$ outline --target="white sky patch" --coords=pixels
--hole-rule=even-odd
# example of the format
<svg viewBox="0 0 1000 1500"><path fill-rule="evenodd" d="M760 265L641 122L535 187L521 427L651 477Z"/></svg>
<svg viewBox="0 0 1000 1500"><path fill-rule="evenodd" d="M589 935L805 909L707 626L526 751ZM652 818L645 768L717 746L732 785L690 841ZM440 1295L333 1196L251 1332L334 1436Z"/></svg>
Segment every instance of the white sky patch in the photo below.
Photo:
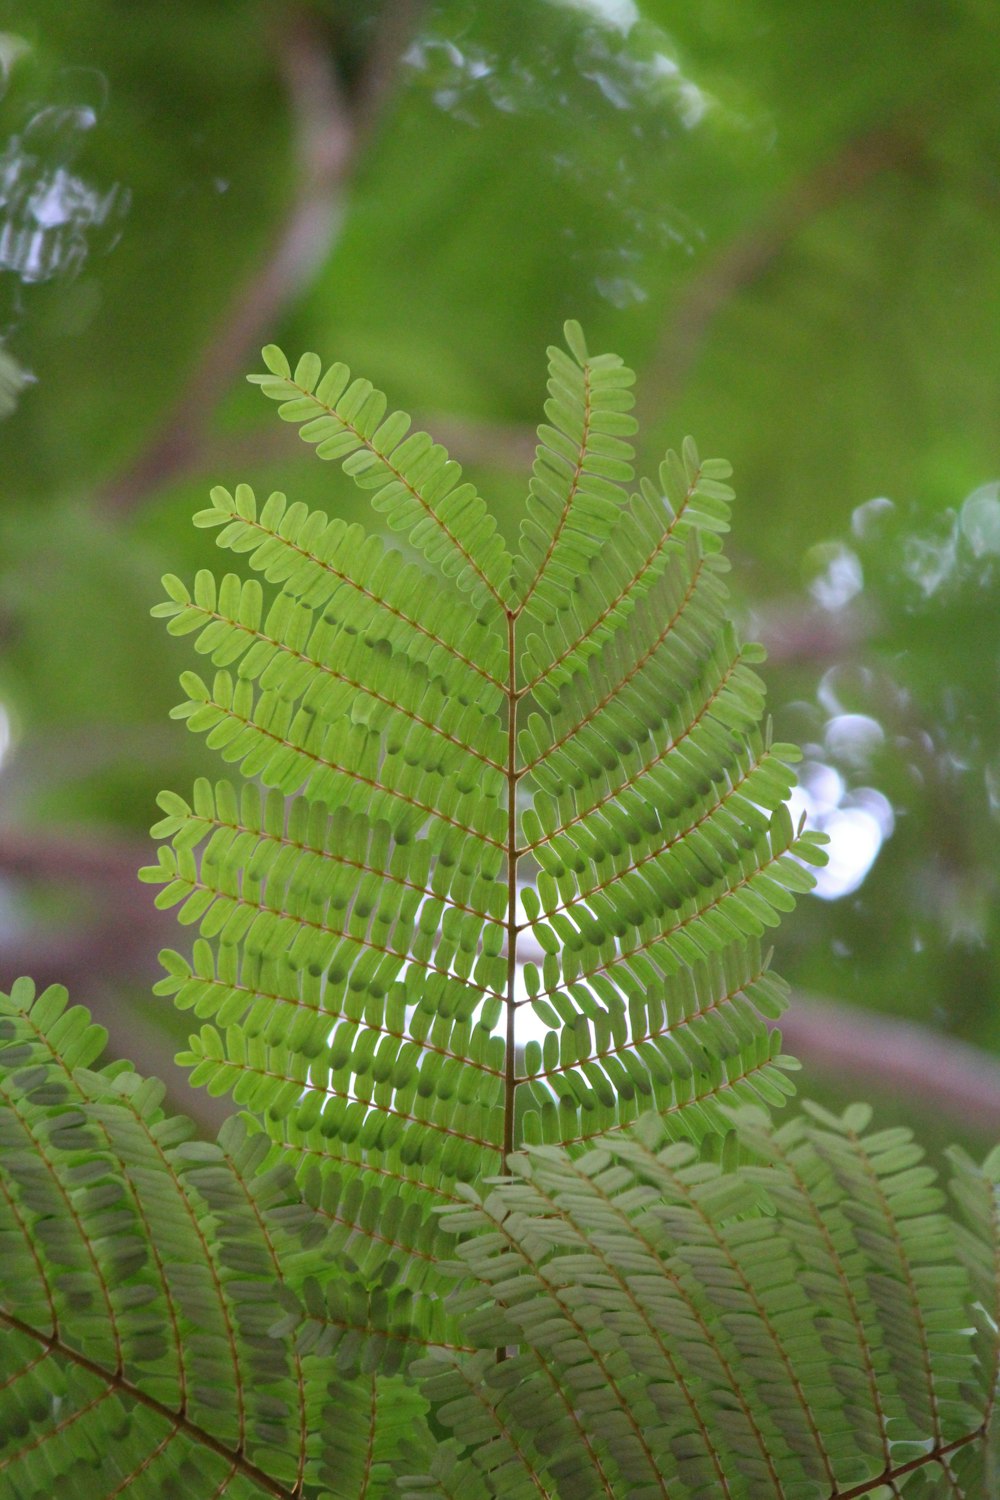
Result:
<svg viewBox="0 0 1000 1500"><path fill-rule="evenodd" d="M821 545L811 550L810 560L822 566L822 570L809 585L810 594L823 609L834 611L843 607L862 590L864 581L861 563L854 551L839 543Z"/></svg>
<svg viewBox="0 0 1000 1500"><path fill-rule="evenodd" d="M862 769L868 765L872 756L885 743L885 733L878 721L868 715L857 713L841 713L828 720L824 733L825 744L834 759L855 769Z"/></svg>
<svg viewBox="0 0 1000 1500"><path fill-rule="evenodd" d="M49 164L35 152L32 142L40 131L43 140L60 132L78 136L94 128L98 115L87 105L62 108L52 107L35 114L23 136L12 136L0 156L0 270L14 272L24 283L37 283L78 272L89 253L88 235L128 209L129 193L116 184L102 193L61 163Z"/></svg>
<svg viewBox="0 0 1000 1500"><path fill-rule="evenodd" d="M564 8L579 11L606 25L617 30L625 36L640 19L640 13L634 0L552 0Z"/></svg>
<svg viewBox="0 0 1000 1500"><path fill-rule="evenodd" d="M6 759L12 743L12 729L10 717L4 705L0 702L0 766Z"/></svg>
<svg viewBox="0 0 1000 1500"><path fill-rule="evenodd" d="M827 847L828 865L813 871L816 877L815 895L824 900L836 900L858 889L870 871L884 842L894 831L894 814L888 799L874 788L862 787L848 792L844 780L833 767L819 762L807 762L802 769L799 785L793 790L789 804L793 823L805 812L808 826L828 834L830 842Z"/></svg>
<svg viewBox="0 0 1000 1500"><path fill-rule="evenodd" d="M867 539L877 535L882 525L895 510L892 500L883 496L878 496L856 507L852 513L851 527L854 534L861 539Z"/></svg>
<svg viewBox="0 0 1000 1500"><path fill-rule="evenodd" d="M706 116L712 102L709 96L692 81L683 75L676 61L662 52L657 52L651 61L650 72L654 78L670 78L676 84L679 113L685 128L692 129Z"/></svg>
<svg viewBox="0 0 1000 1500"><path fill-rule="evenodd" d="M960 519L962 531L976 558L989 554L1000 554L1000 483L995 482L980 487L968 496L961 508Z"/></svg>
<svg viewBox="0 0 1000 1500"><path fill-rule="evenodd" d="M956 530L954 526L945 537L933 537L914 535L905 539L902 555L903 571L909 579L919 586L926 600L932 597L942 585L949 581L954 574L958 554Z"/></svg>

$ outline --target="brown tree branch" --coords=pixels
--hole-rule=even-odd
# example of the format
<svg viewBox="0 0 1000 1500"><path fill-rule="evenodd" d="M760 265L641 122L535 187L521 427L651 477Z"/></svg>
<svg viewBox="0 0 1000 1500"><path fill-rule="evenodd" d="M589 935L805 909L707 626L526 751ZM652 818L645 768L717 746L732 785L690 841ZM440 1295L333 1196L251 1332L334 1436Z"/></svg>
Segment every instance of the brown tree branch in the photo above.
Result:
<svg viewBox="0 0 1000 1500"><path fill-rule="evenodd" d="M341 208L339 193L352 155L353 133L346 107L329 65L326 45L314 22L299 14L285 30L280 41L279 58L286 80L295 128L299 183L287 220L260 267L241 290L212 337L206 341L201 359L158 433L128 469L114 481L101 498L110 511L125 512L191 464L201 443L208 414L228 389L256 339L307 280L328 250L337 228Z"/></svg>
<svg viewBox="0 0 1000 1500"><path fill-rule="evenodd" d="M917 160L923 144L917 133L905 127L874 128L848 140L831 159L821 163L769 207L762 220L722 248L690 282L649 360L641 383L640 429L677 399L715 318L741 292L761 279L803 227L824 211L855 195L878 174Z"/></svg>
<svg viewBox="0 0 1000 1500"><path fill-rule="evenodd" d="M170 1106L192 1117L204 1133L213 1137L231 1110L230 1102L190 1088L187 1072L172 1062L172 1042L154 1014L168 1003L148 997L151 985L162 975L156 957L160 948L177 940L173 915L155 909L151 896L136 880L137 867L149 861L148 845L112 837L0 828L0 873L34 885L83 893L90 909L74 915L57 930L34 922L0 934L0 988L7 990L18 975L28 974L42 990L51 984L65 984L73 1002L86 1005L96 1021L107 1029L111 1054L130 1060L140 1072L160 1078L165 1083ZM130 996L144 997L129 1004Z"/></svg>
<svg viewBox="0 0 1000 1500"><path fill-rule="evenodd" d="M819 664L853 658L871 630L872 622L859 607L847 607L832 611L813 606L801 598L770 603L754 611L745 634L747 639L759 641L766 647L770 665L802 662Z"/></svg>
<svg viewBox="0 0 1000 1500"><path fill-rule="evenodd" d="M357 143L356 154L362 153L377 130L384 113L386 102L393 94L400 61L415 33L426 6L426 0L386 0L359 80L352 89L351 106Z"/></svg>
<svg viewBox="0 0 1000 1500"><path fill-rule="evenodd" d="M55 832L44 829L22 829L0 825L0 871L26 879L70 882L76 885L90 887L96 882L110 889L107 894L116 894L116 888L135 889L135 873L140 864L148 862L149 850L145 844L102 833L99 838L85 832Z"/></svg>
<svg viewBox="0 0 1000 1500"><path fill-rule="evenodd" d="M536 435L534 429L521 425L480 422L454 415L438 413L428 415L414 413L414 427L423 427L465 466L474 465L522 475L526 485L535 451ZM211 468L226 469L275 464L302 456L303 446L297 430L286 424L270 424L239 433L215 435L170 477Z"/></svg>
<svg viewBox="0 0 1000 1500"><path fill-rule="evenodd" d="M128 469L108 485L99 499L111 513L127 512L175 477L197 465L211 414L245 365L249 353L272 330L282 312L304 288L332 250L344 219L347 190L359 155L366 144L395 76L395 64L418 9L413 0L389 4L366 70L350 100L336 78L327 38L313 16L297 11L280 36L279 60L286 79L295 131L299 182L287 219L259 267L238 294L159 431Z"/></svg>
<svg viewBox="0 0 1000 1500"><path fill-rule="evenodd" d="M995 1137L1000 1131L1000 1059L972 1045L908 1020L853 1007L839 1001L810 994L796 994L780 1028L791 1049L815 1070L862 1093L871 1088L894 1095L921 1113L938 1113L985 1136Z"/></svg>

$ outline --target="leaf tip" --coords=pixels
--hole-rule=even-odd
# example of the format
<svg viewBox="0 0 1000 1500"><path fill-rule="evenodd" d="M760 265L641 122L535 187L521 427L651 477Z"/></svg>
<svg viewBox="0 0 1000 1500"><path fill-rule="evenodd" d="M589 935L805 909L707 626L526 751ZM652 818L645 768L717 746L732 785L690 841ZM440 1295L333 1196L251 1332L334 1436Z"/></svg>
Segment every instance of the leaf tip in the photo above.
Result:
<svg viewBox="0 0 1000 1500"><path fill-rule="evenodd" d="M589 358L586 343L581 325L577 320L567 320L564 324L563 331L566 344L573 356L581 365L586 364Z"/></svg>

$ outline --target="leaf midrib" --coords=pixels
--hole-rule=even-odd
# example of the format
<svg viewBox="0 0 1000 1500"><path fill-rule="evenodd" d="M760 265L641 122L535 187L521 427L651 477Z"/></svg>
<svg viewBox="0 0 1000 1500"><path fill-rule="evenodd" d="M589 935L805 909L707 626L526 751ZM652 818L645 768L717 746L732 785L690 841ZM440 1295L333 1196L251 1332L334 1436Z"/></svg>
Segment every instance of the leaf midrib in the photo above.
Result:
<svg viewBox="0 0 1000 1500"><path fill-rule="evenodd" d="M175 1430L182 1432L196 1443L210 1450L230 1464L234 1473L238 1472L279 1500L300 1500L300 1490L289 1490L249 1460L241 1449L231 1449L197 1424L145 1392L126 1378L121 1371L110 1371L86 1356L56 1335L47 1335L4 1309L0 1309L0 1319L12 1330L39 1343L52 1353L64 1358L110 1386L120 1394L144 1406L159 1416Z"/></svg>

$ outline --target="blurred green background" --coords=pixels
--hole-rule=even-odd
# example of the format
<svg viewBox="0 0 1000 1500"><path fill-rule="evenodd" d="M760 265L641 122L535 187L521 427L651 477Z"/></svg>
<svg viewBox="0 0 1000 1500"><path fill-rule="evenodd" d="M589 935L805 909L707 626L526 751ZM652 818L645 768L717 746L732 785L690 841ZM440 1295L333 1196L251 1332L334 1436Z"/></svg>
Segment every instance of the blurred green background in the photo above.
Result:
<svg viewBox="0 0 1000 1500"><path fill-rule="evenodd" d="M355 365L446 442L516 534L544 387L544 351L569 316L640 372L641 457L650 465L686 432L735 463L739 502L731 549L740 626L766 643L775 732L807 748L799 806L831 834L832 865L779 937L779 967L802 997L786 1033L825 1099L877 1094L932 1141L957 1134L975 1143L1000 1131L1000 853L1000 379L1000 32L994 0L889 0L863 7L812 0L328 0L294 5L248 0L32 0L0 7L0 739L0 982L22 971L64 983L109 1026L113 1049L182 1086L169 1061L188 1024L150 994L158 947L179 937L136 880L157 791L218 768L168 715L189 651L148 618L162 574L216 563L210 540L189 525L211 484L244 480L361 518L365 499L293 437L242 379L265 340ZM206 1126L220 1103L188 1099Z"/></svg>

